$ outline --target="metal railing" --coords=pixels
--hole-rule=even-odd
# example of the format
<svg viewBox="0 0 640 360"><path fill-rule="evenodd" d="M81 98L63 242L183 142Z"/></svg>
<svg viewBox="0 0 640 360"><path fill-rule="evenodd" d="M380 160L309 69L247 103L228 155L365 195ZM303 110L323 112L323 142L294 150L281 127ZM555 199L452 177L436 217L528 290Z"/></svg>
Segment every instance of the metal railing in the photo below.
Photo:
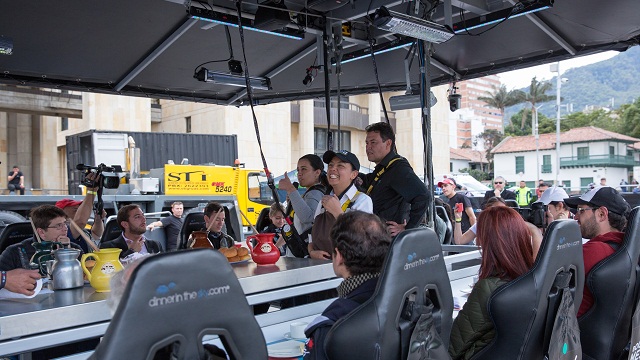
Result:
<svg viewBox="0 0 640 360"><path fill-rule="evenodd" d="M612 155L605 155L575 156L573 157L560 157L560 167L586 166L620 166L631 167L637 164L633 157L634 156Z"/></svg>

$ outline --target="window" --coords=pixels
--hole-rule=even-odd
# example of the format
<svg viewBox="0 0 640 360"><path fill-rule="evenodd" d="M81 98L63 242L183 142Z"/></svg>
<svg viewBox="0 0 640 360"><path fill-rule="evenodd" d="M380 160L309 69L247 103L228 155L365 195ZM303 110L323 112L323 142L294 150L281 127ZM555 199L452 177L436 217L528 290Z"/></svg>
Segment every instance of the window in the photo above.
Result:
<svg viewBox="0 0 640 360"><path fill-rule="evenodd" d="M69 122L67 117L62 117L61 120L61 131L65 131L69 129Z"/></svg>
<svg viewBox="0 0 640 360"><path fill-rule="evenodd" d="M571 180L562 180L562 184L564 188L567 192L568 194L571 190Z"/></svg>
<svg viewBox="0 0 640 360"><path fill-rule="evenodd" d="M191 117L189 116L187 117L185 117L186 133L190 133L192 132L192 128Z"/></svg>
<svg viewBox="0 0 640 360"><path fill-rule="evenodd" d="M326 151L328 150L327 139L327 129L321 128L314 128L314 143L315 153L320 156ZM337 130L332 129L331 131L332 135L333 147L334 150L345 150L350 151L350 131L341 131L340 144L337 143L338 139Z"/></svg>
<svg viewBox="0 0 640 360"><path fill-rule="evenodd" d="M609 146L609 154L611 155L615 155L615 147L613 146Z"/></svg>
<svg viewBox="0 0 640 360"><path fill-rule="evenodd" d="M525 167L524 156L516 156L515 159L515 172L517 173L524 172Z"/></svg>
<svg viewBox="0 0 640 360"><path fill-rule="evenodd" d="M248 173L248 192L249 200L255 202L260 203L266 205L270 205L273 203L273 199L272 192L268 185L266 176L260 173Z"/></svg>
<svg viewBox="0 0 640 360"><path fill-rule="evenodd" d="M577 156L578 160L585 159L587 159L589 156L589 147L578 147L577 150Z"/></svg>
<svg viewBox="0 0 640 360"><path fill-rule="evenodd" d="M589 190L589 184L594 182L593 179L593 177L588 177L586 178L580 178L580 192L583 193Z"/></svg>
<svg viewBox="0 0 640 360"><path fill-rule="evenodd" d="M544 173L550 173L552 172L551 155L543 155L543 162L541 172Z"/></svg>

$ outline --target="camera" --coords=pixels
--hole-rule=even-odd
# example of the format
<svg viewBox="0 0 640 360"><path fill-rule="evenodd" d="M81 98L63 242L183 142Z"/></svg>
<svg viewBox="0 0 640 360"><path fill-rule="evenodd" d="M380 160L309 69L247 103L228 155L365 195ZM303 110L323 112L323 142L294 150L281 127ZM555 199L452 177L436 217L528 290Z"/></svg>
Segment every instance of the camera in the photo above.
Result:
<svg viewBox="0 0 640 360"><path fill-rule="evenodd" d="M546 228L547 224L546 219L547 205L545 205L541 202L535 202L530 205L530 208L516 208L524 220L531 223L539 228Z"/></svg>
<svg viewBox="0 0 640 360"><path fill-rule="evenodd" d="M107 166L103 163L95 167L83 164L78 164L76 167L77 170L84 171L84 176L81 182L81 184L91 188L99 187L110 189L117 189L120 183L120 179L122 171L122 167L118 165ZM97 179L93 180L87 179L87 174L94 173L98 175Z"/></svg>

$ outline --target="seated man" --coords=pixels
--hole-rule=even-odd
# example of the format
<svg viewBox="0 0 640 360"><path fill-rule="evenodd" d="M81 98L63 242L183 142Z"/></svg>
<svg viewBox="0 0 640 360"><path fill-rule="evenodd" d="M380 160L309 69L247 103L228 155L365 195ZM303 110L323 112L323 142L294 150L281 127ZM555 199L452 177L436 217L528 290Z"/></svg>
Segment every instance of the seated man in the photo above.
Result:
<svg viewBox="0 0 640 360"><path fill-rule="evenodd" d="M590 240L583 245L583 251L585 279L587 279L590 271L596 264L614 253L616 248L622 243L624 236L624 231L631 208L625 199L614 189L607 186L593 188L579 197L570 197L563 200L570 208L577 208L575 218L579 223L582 237ZM577 314L579 318L590 309L594 301L589 287L585 285L582 301Z"/></svg>
<svg viewBox="0 0 640 360"><path fill-rule="evenodd" d="M374 293L383 264L391 242L391 238L387 231L385 226L376 215L358 211L352 211L339 216L331 231L330 237L334 246L332 261L335 274L345 280L337 288L339 297L319 316L305 329L305 335L310 339L306 344L304 360L327 359L324 347L325 337L335 322L342 318L369 299Z"/></svg>
<svg viewBox="0 0 640 360"><path fill-rule="evenodd" d="M147 240L144 236L146 229L146 219L140 207L134 203L121 208L118 212L116 221L123 230L122 234L114 240L101 243L100 248L121 248L120 258L124 258L135 253L142 255L157 253L161 252L161 248L160 244L152 240Z"/></svg>
<svg viewBox="0 0 640 360"><path fill-rule="evenodd" d="M220 249L221 247L225 247L229 248L234 247L235 241L231 236L222 232L222 229L225 223L225 214L223 206L216 202L209 202L204 210L204 218L206 226L206 230L208 230L208 238L212 245L216 249Z"/></svg>
<svg viewBox="0 0 640 360"><path fill-rule="evenodd" d="M147 227L151 232L157 227L162 227L164 229L167 241L166 246L166 251L173 251L178 249L178 239L184 220L182 217L184 206L182 202L176 201L171 204L171 209L172 215L161 219L148 225Z"/></svg>
<svg viewBox="0 0 640 360"><path fill-rule="evenodd" d="M36 251L32 244L38 240L34 237L30 237L17 244L12 245L5 249L0 256L0 271L4 272L1 281L8 290L19 293L32 295L36 282L40 277L37 270L13 272L14 269L30 269L30 261ZM31 210L30 216L36 231L41 241L68 243L67 233L68 225L65 213L60 209L52 205L41 205Z"/></svg>

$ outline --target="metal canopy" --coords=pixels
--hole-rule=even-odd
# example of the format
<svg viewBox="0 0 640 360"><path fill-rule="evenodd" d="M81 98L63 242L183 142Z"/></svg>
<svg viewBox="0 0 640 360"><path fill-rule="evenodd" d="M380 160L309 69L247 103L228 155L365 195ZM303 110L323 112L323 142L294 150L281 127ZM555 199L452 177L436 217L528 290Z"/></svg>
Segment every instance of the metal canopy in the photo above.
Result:
<svg viewBox="0 0 640 360"><path fill-rule="evenodd" d="M13 55L0 55L0 83L200 102L228 105L248 104L244 88L196 81L193 76L196 66L207 61L228 59L229 53L224 26L190 18L183 2L162 0L116 0L97 2L78 0L63 0L52 2L37 2L4 1L0 3L0 35L13 38ZM432 62L428 72L432 85L478 77L608 50L623 51L640 42L640 0L557 0L552 8L507 20L481 36L458 34L448 42L433 45ZM304 40L296 40L245 30L245 44L250 76L270 76L273 90L253 90L257 104L323 97L324 81L318 78L308 86L302 84L306 69L314 63L321 38L321 15L325 15L337 30L343 21L351 20L363 30L364 15L383 5L403 13L414 10L415 3L386 0L354 0L350 2L289 0L284 2L289 10L315 14L298 18L306 32ZM510 7L516 2L499 0L446 0L436 7L432 20L441 24L461 22L460 12L468 19ZM371 58L367 58L344 64L340 79L342 95L377 92ZM408 50L399 49L376 56L380 81L384 91L406 89L403 60ZM191 5L231 14L235 13L235 2L225 0L210 0ZM365 38L343 40L343 54L368 47ZM230 27L234 58L242 62L242 51L238 29ZM252 19L258 7L254 1L242 3L244 17ZM378 44L394 39L395 35L372 29L372 34ZM228 71L225 61L205 65L209 70ZM411 81L418 86L417 58L411 68ZM332 95L336 90L336 76L331 74ZM488 26L470 31L476 33L485 30ZM305 4L312 4L310 12L304 9ZM317 9L335 7L324 13ZM421 15L426 4L420 4Z"/></svg>

